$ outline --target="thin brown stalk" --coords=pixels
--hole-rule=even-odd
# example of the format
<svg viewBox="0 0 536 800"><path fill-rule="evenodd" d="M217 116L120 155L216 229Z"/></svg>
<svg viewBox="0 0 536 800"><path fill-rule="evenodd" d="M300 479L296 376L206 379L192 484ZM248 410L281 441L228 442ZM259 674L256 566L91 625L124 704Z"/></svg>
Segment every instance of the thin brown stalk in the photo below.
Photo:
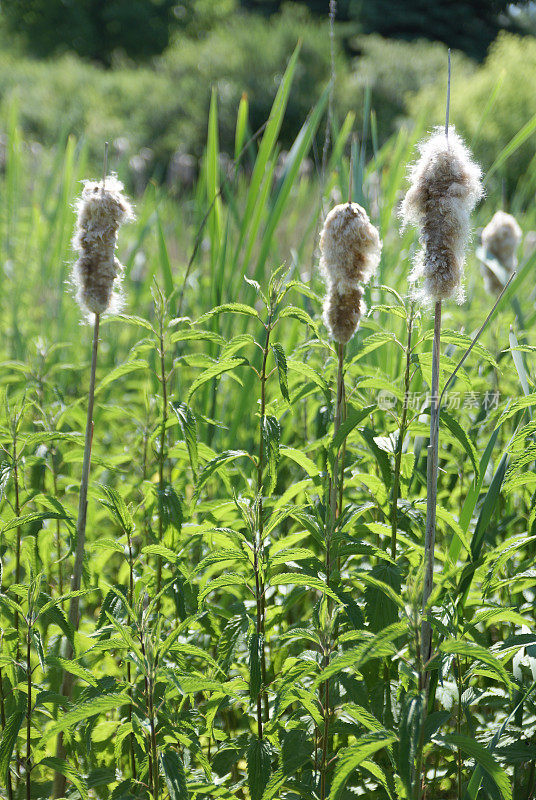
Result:
<svg viewBox="0 0 536 800"><path fill-rule="evenodd" d="M3 687L3 676L0 668L0 720L2 728L2 732L4 730L6 723L5 709ZM8 800L13 800L13 792L10 772L8 769L6 785L7 783Z"/></svg>
<svg viewBox="0 0 536 800"><path fill-rule="evenodd" d="M19 484L18 463L17 442L17 429L16 424L13 433L13 473L15 497L15 514L17 518L20 517L20 495ZM21 576L21 527L17 525L16 532L16 558L15 583L19 585ZM19 653L19 643L18 639L19 629L19 619L18 612L15 610L14 620L16 635L16 642L17 660Z"/></svg>
<svg viewBox="0 0 536 800"><path fill-rule="evenodd" d="M60 520L56 518L56 553L58 568L58 589L60 596L63 595L63 574L61 558L61 537ZM57 479L56 468L54 464L54 456L52 456L52 473L53 481L54 497L57 498L58 494Z"/></svg>
<svg viewBox="0 0 536 800"><path fill-rule="evenodd" d="M398 504L400 484L401 465L403 444L407 428L407 423L410 377L411 355L411 343L414 312L414 307L412 303L408 323L408 334L406 350L406 360L404 382L404 399L400 424L398 433L393 482L393 491L391 513L391 556L393 560L396 559L397 531L398 525Z"/></svg>
<svg viewBox="0 0 536 800"><path fill-rule="evenodd" d="M336 520L341 511L342 495L341 500L338 504L338 486L339 454L338 450L334 457L333 472L329 489L330 515L327 527L326 546L326 584L330 589L332 566L332 538L335 527ZM323 692L323 727L321 747L322 751L320 769L320 794L321 800L325 800L326 795L329 746L330 700L330 693L329 680L326 680L321 688L321 697ZM345 347L343 343L338 343L337 395L334 422L334 436L336 435L340 427L344 411L344 359ZM329 635L324 643L324 651L323 666L324 670L330 663L331 637Z"/></svg>
<svg viewBox="0 0 536 800"><path fill-rule="evenodd" d="M431 657L432 633L430 614L427 606L433 587L433 578L436 520L438 465L439 421L439 377L440 355L441 313L441 301L437 301L435 306L432 366L430 430L430 442L428 447L427 464L427 504L425 538L424 579L422 609L423 617L421 629L421 655L424 666ZM423 678L423 686L428 687L428 679L426 674Z"/></svg>
<svg viewBox="0 0 536 800"><path fill-rule="evenodd" d="M162 417L159 450L159 504L158 527L158 543L162 545L163 529L163 519L162 508L164 493L164 475L165 457L167 414L167 378L165 364L164 329L163 312L160 319L159 337L160 379L162 386ZM157 594L161 592L162 574L162 559L157 555ZM160 597L157 602L157 612L160 608Z"/></svg>
<svg viewBox="0 0 536 800"><path fill-rule="evenodd" d="M31 627L29 618L28 622L27 635L26 666L27 688L26 736L26 800L31 800L31 768L30 764L31 758L31 726L32 704L31 693L32 683L31 660Z"/></svg>
<svg viewBox="0 0 536 800"><path fill-rule="evenodd" d="M77 539L71 585L71 591L76 592L80 590L85 548L85 537L87 514L87 500L94 424L93 420L94 398L95 392L100 314L95 314L89 390L82 473L80 489L77 528ZM74 630L78 630L79 618L79 597L75 596L70 599L69 612L69 621ZM55 773L53 792L54 799L65 794L66 778L59 773ZM64 671L62 685L62 695L67 698L71 698L74 679L70 672ZM64 758L63 733L59 732L57 740L56 751L56 758ZM73 655L72 645L68 641L67 646L67 658L71 659Z"/></svg>
<svg viewBox="0 0 536 800"><path fill-rule="evenodd" d="M272 310L270 310L266 326L266 331L260 375L260 410L259 433L259 447L257 473L258 521L258 539L255 545L255 563L257 610L257 634L260 638L261 644L261 678L263 687L262 698L262 705L260 694L257 703L257 724L259 739L263 739L263 727L259 715L263 712L264 723L269 721L269 706L266 688L267 677L265 642L265 617L266 613L265 588L260 568L264 562L263 478L264 466L264 428L266 409L267 362L269 350L272 320Z"/></svg>
<svg viewBox="0 0 536 800"><path fill-rule="evenodd" d="M131 533L128 530L129 568L129 605L132 609L133 604L134 590L133 557ZM130 660L127 660L127 675L128 691L131 701L129 705L129 722L132 723L132 707L133 691L131 669L131 665ZM136 765L134 749L134 737L132 733L129 738L130 742L130 755L132 775L134 782L137 776L136 769ZM130 628L130 611L127 616L127 624Z"/></svg>
<svg viewBox="0 0 536 800"><path fill-rule="evenodd" d="M77 531L77 541L71 586L71 591L76 592L80 590L85 548L85 538L87 514L87 502L94 423L93 416L98 348L98 342L100 315L95 314L89 391L82 474L79 499ZM69 613L69 620L74 629L78 629L79 605L79 597L73 597L70 602Z"/></svg>

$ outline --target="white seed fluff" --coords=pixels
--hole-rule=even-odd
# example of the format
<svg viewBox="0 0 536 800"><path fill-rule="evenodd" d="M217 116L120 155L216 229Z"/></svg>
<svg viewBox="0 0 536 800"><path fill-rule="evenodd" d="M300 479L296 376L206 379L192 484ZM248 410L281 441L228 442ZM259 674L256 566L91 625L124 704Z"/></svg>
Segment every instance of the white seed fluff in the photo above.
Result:
<svg viewBox="0 0 536 800"><path fill-rule="evenodd" d="M465 253L470 234L470 214L483 194L480 168L472 159L470 152L451 125L447 139L443 128L436 128L429 138L419 144L420 158L410 169L410 187L401 205L401 216L404 227L411 224L419 227L421 248L416 256L413 270L409 277L410 282L422 284L421 289L416 293L424 302L431 303L453 297L460 303L463 298L463 272Z"/></svg>
<svg viewBox="0 0 536 800"><path fill-rule="evenodd" d="M72 272L72 281L77 290L76 298L82 310L100 314L107 312L116 313L123 306L123 295L121 289L123 267L115 256L118 228L125 222L133 218L132 206L123 193L123 184L113 175L106 178L104 188L102 182L85 181L82 193L76 204L77 214L77 224L72 246L80 253Z"/></svg>

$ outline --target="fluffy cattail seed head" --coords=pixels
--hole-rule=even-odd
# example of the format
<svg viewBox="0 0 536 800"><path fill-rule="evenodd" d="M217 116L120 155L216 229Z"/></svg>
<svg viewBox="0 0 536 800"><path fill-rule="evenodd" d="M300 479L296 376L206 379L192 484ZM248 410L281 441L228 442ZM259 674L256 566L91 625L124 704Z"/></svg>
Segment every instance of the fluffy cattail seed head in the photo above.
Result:
<svg viewBox="0 0 536 800"><path fill-rule="evenodd" d="M465 251L470 236L470 213L483 194L480 168L472 159L470 152L451 125L447 139L443 128L437 128L428 139L419 144L420 158L410 171L410 187L401 205L401 216L404 226L412 224L420 228L420 238L421 248L417 255L409 281L423 283L419 294L424 301L434 303L454 296L459 302L463 299L462 281Z"/></svg>
<svg viewBox="0 0 536 800"><path fill-rule="evenodd" d="M487 226L483 229L481 237L485 257L496 259L504 270L506 279L514 272L517 266L517 252L522 236L522 231L515 218L511 215L502 211L497 211ZM497 293L502 290L504 283L485 262L481 262L481 270L487 290L492 293Z"/></svg>
<svg viewBox="0 0 536 800"><path fill-rule="evenodd" d="M346 203L334 207L326 218L320 239L321 258L320 267L325 279L332 285L337 285L341 291L345 286L352 287L357 283L364 283L370 278L379 263L381 252L381 243L377 229L372 225L365 210L356 203Z"/></svg>
<svg viewBox="0 0 536 800"><path fill-rule="evenodd" d="M346 344L353 336L358 326L361 317L365 309L362 297L362 292L359 286L348 288L342 291L337 286L331 286L325 297L323 311L323 319L332 339L342 344Z"/></svg>
<svg viewBox="0 0 536 800"><path fill-rule="evenodd" d="M364 309L361 284L369 280L379 263L381 252L381 243L378 231L371 223L365 210L355 202L335 206L327 216L321 233L320 242L321 255L320 268L326 283L327 292L324 304L324 321L333 339L341 343L347 343L355 332Z"/></svg>
<svg viewBox="0 0 536 800"><path fill-rule="evenodd" d="M121 308L123 301L121 286L123 268L115 255L115 250L118 230L121 224L133 217L132 207L128 199L124 196L122 183L113 175L106 178L105 183L99 182L85 181L82 193L76 204L78 214L73 246L79 252L79 257L73 269L72 279L77 291L77 302L86 311L100 314L107 311L116 312Z"/></svg>

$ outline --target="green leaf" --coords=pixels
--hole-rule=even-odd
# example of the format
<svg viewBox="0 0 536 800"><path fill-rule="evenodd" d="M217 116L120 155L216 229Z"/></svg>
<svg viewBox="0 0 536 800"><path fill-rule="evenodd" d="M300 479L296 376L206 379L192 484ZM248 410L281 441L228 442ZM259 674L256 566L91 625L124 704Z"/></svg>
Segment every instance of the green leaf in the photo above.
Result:
<svg viewBox="0 0 536 800"><path fill-rule="evenodd" d="M361 738L353 745L340 751L338 756L333 779L329 796L329 800L341 800L345 797L344 790L347 782L354 770L357 769L362 762L374 753L392 744L396 739L395 735L385 732L369 733Z"/></svg>
<svg viewBox="0 0 536 800"><path fill-rule="evenodd" d="M198 603L200 607L204 599L214 590L230 586L241 586L245 587L247 584L245 577L235 573L229 573L210 580L203 590L199 594Z"/></svg>
<svg viewBox="0 0 536 800"><path fill-rule="evenodd" d="M510 692L512 688L512 684L505 668L501 662L487 649L475 643L465 640L449 640L441 643L440 648L441 651L450 654L463 655L471 661L479 661L487 665L497 676L498 680L506 686Z"/></svg>
<svg viewBox="0 0 536 800"><path fill-rule="evenodd" d="M198 442L198 435L197 422L194 412L184 403L171 405L177 417L189 453L190 463L195 480L197 480L197 475L199 467Z"/></svg>
<svg viewBox="0 0 536 800"><path fill-rule="evenodd" d="M158 209L155 210L156 218L156 226L158 238L158 243L159 261L162 273L162 276L164 283L166 297L170 297L173 292L174 286L171 266L164 234Z"/></svg>
<svg viewBox="0 0 536 800"><path fill-rule="evenodd" d="M484 181L485 185L494 172L501 167L504 162L531 136L536 129L536 116L535 114L498 154L485 176Z"/></svg>
<svg viewBox="0 0 536 800"><path fill-rule="evenodd" d="M268 475L265 487L265 491L268 496L271 495L275 488L277 480L277 467L280 455L279 449L280 433L280 426L278 420L272 416L265 416L262 421L261 426L264 455L268 470Z"/></svg>
<svg viewBox="0 0 536 800"><path fill-rule="evenodd" d="M107 485L101 484L103 490L104 490L106 497L102 502L112 513L122 531L128 534L134 530L134 522L127 506L123 499L117 490Z"/></svg>
<svg viewBox="0 0 536 800"><path fill-rule="evenodd" d="M248 305L241 303L226 303L215 307L198 318L195 323L197 325L205 322L213 317L223 313L232 313L245 315L259 319L259 315L256 309Z"/></svg>
<svg viewBox="0 0 536 800"><path fill-rule="evenodd" d="M261 686L261 656L263 644L263 639L262 634L253 633L249 638L248 646L249 654L250 688L250 698L252 703L256 702L260 692Z"/></svg>
<svg viewBox="0 0 536 800"><path fill-rule="evenodd" d="M374 636L369 636L358 645L334 657L328 666L324 668L314 681L316 687L328 679L346 669L358 670L372 659L392 656L397 650L395 642L398 638L407 634L407 622L399 622L383 630Z"/></svg>
<svg viewBox="0 0 536 800"><path fill-rule="evenodd" d="M375 410L376 405L371 405L361 409L351 408L345 421L340 426L333 438L330 447L333 453L336 453L339 449L352 430Z"/></svg>
<svg viewBox="0 0 536 800"><path fill-rule="evenodd" d="M90 718L109 711L116 710L123 704L129 704L132 700L126 693L113 693L111 694L106 694L86 700L61 716L62 717L48 727L43 734L41 743L43 743L58 733Z"/></svg>
<svg viewBox="0 0 536 800"><path fill-rule="evenodd" d="M315 577L299 573L281 573L274 576L270 579L270 585L286 585L300 587L304 587L308 589L315 589L335 600L338 605L344 605L332 589L330 589L324 581Z"/></svg>
<svg viewBox="0 0 536 800"><path fill-rule="evenodd" d="M423 722L423 714L424 706L422 694L405 694L400 712L399 731L398 762L398 771L404 783L408 798L413 796L412 784L415 766L415 758L418 748L419 738Z"/></svg>
<svg viewBox="0 0 536 800"><path fill-rule="evenodd" d="M471 460L475 474L475 480L478 480L479 476L479 468L476 450L473 444L469 438L466 432L461 426L455 417L454 417L445 410L443 408L440 413L440 419L448 428L461 445Z"/></svg>
<svg viewBox="0 0 536 800"><path fill-rule="evenodd" d="M292 318L296 319L311 328L317 338L320 338L320 333L317 325L313 318L303 309L292 305L288 305L282 310L279 315L278 319Z"/></svg>
<svg viewBox="0 0 536 800"><path fill-rule="evenodd" d="M9 767L19 731L25 717L25 711L14 711L7 720L0 740L0 782L5 786L7 782Z"/></svg>
<svg viewBox="0 0 536 800"><path fill-rule="evenodd" d="M398 606L382 589L379 584L368 582L365 588L365 613L371 629L376 634L398 620ZM401 588L401 575L398 565L383 561L376 564L370 572L370 576L390 587L396 594L400 594Z"/></svg>
<svg viewBox="0 0 536 800"><path fill-rule="evenodd" d="M271 761L270 746L266 739L259 740L257 737L252 737L247 752L247 765L248 783L251 800L262 800L262 796L269 781L271 769Z"/></svg>
<svg viewBox="0 0 536 800"><path fill-rule="evenodd" d="M49 756L42 759L36 766L39 767L47 767L63 775L73 784L80 794L82 800L88 800L89 795L86 781L82 780L79 769L75 769L64 760L56 757Z"/></svg>
<svg viewBox="0 0 536 800"><path fill-rule="evenodd" d="M99 394L107 386L117 379L138 370L147 370L148 366L147 361L139 359L137 360L127 362L110 371L95 389L95 395Z"/></svg>
<svg viewBox="0 0 536 800"><path fill-rule="evenodd" d="M91 671L85 668L75 661L59 657L52 656L48 656L45 661L49 666L58 667L84 680L92 686L97 686L98 682Z"/></svg>
<svg viewBox="0 0 536 800"><path fill-rule="evenodd" d="M170 800L188 800L189 795L187 787L185 772L183 763L179 755L176 750L168 748L160 757L161 766L168 791Z"/></svg>
<svg viewBox="0 0 536 800"><path fill-rule="evenodd" d="M280 454L289 458L299 465L311 478L315 478L320 475L320 471L314 462L304 453L300 450L285 446L280 447Z"/></svg>
<svg viewBox="0 0 536 800"><path fill-rule="evenodd" d="M247 363L247 359L240 357L236 358L232 358L220 361L212 365L198 376L193 382L188 393L187 400L189 404L192 397L197 390L206 383L220 376L225 373L235 369Z"/></svg>
<svg viewBox="0 0 536 800"><path fill-rule="evenodd" d="M436 738L443 744L458 748L474 760L490 777L495 784L503 800L512 800L512 791L510 779L506 773L489 751L473 738L461 734L454 733Z"/></svg>
<svg viewBox="0 0 536 800"><path fill-rule="evenodd" d="M278 376L281 393L284 399L288 402L290 402L288 390L288 370L286 357L282 345L278 343L273 343L271 347L278 372Z"/></svg>

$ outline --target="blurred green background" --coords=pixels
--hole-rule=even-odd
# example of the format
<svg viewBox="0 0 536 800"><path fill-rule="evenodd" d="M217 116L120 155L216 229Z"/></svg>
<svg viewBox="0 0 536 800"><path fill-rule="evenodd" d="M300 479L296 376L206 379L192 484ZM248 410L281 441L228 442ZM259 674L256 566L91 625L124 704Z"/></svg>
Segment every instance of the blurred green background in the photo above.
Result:
<svg viewBox="0 0 536 800"><path fill-rule="evenodd" d="M101 158L103 140L110 140L112 165L128 183L130 192L142 192L150 178L166 183L178 193L193 187L206 141L207 118L212 86L218 91L221 152L233 154L237 109L243 92L249 97L249 128L255 132L266 120L285 66L298 40L302 41L300 60L280 138L282 148L289 147L331 77L330 0L285 3L277 0L87 0L2 0L0 7L0 125L5 131L10 110L15 104L23 136L41 167L46 167L52 149L72 134L86 144L93 167ZM368 156L403 125L411 126L419 116L430 126L440 121L444 113L444 81L447 46L453 49L452 119L470 142L476 139L476 154L485 167L536 112L536 95L532 89L536 75L536 4L481 0L338 0L334 30L334 117L340 122L353 110ZM532 137L507 161L497 178L510 195L527 171L534 150ZM310 169L321 160L317 151L311 160ZM375 126L365 123L372 108Z"/></svg>

